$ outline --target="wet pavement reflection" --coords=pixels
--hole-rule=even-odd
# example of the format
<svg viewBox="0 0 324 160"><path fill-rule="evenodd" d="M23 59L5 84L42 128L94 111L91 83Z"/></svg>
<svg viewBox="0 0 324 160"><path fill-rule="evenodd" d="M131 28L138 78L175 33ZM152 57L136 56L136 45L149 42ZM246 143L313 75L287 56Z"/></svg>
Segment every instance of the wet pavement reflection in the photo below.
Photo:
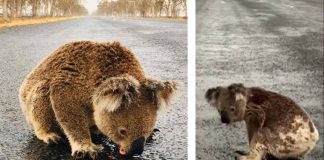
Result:
<svg viewBox="0 0 324 160"><path fill-rule="evenodd" d="M73 159L77 160L81 159L85 160L89 160L93 159L89 156L86 156L81 158L71 156L71 150L68 141L65 136L58 144L51 143L53 144L47 144L40 140L36 136L32 136L27 143L26 147L23 149L26 155L24 158L27 160L69 160ZM121 157L118 153L118 147L111 141L105 136L101 134L97 135L92 135L92 140L95 144L99 144L103 145L104 149L102 152L98 153L95 159L100 160L145 160L141 155L136 155L131 158L125 158ZM152 135L148 138L146 142L145 147L149 147L155 143L155 140L159 133L159 129L154 129Z"/></svg>

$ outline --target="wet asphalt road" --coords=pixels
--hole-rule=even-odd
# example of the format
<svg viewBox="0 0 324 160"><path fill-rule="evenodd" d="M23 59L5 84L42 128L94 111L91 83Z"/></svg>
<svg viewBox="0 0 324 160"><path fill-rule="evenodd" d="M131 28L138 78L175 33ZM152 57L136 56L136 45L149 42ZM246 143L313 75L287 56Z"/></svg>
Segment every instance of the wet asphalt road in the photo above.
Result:
<svg viewBox="0 0 324 160"><path fill-rule="evenodd" d="M88 40L104 42L108 41L117 40L132 50L140 60L147 75L163 79L171 79L178 80L182 83L182 87L177 97L173 99L171 109L166 113L160 114L156 127L161 132L156 132L149 144L146 145L145 150L142 156L135 159L187 159L187 117L187 23L183 21L160 20L122 19L103 17L87 17L83 18L47 24L20 27L9 29L0 29L0 85L1 89L0 100L0 159L25 159L29 160L42 159L71 159L68 145L64 144L47 146L36 138L31 130L27 128L19 106L18 97L18 89L23 79L32 69L41 60L54 50L60 46L71 41ZM114 146L102 137L96 137L96 143L104 143L106 148L106 154L102 154L100 158L106 158L115 159Z"/></svg>
<svg viewBox="0 0 324 160"><path fill-rule="evenodd" d="M234 159L234 150L248 150L246 129L244 122L229 126L221 124L220 117L216 111L207 104L204 98L205 91L209 88L221 85L228 85L234 82L241 82L248 86L257 86L272 90L291 97L309 113L320 133L320 139L316 147L310 155L304 158L308 160L322 160L324 156L323 147L323 76L323 0L224 0L197 0L197 77L197 159L206 160L216 159L221 160Z"/></svg>

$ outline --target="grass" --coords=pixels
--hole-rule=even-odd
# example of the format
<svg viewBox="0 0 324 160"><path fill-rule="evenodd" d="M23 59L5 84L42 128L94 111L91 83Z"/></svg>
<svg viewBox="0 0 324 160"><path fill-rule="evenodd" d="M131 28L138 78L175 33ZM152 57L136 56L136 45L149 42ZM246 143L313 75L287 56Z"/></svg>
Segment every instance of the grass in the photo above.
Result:
<svg viewBox="0 0 324 160"><path fill-rule="evenodd" d="M29 18L23 17L25 18L19 18L11 19L9 23L8 21L7 24L1 17L0 20L0 28L7 28L19 26L28 25L38 24L49 23L60 21L76 18L78 17L39 17L35 18L27 17Z"/></svg>
<svg viewBox="0 0 324 160"><path fill-rule="evenodd" d="M122 18L137 19L145 19L160 20L172 20L183 21L187 21L187 17L179 17L163 16L156 16L158 17L152 16L148 16L144 17L138 16L112 16L110 17Z"/></svg>

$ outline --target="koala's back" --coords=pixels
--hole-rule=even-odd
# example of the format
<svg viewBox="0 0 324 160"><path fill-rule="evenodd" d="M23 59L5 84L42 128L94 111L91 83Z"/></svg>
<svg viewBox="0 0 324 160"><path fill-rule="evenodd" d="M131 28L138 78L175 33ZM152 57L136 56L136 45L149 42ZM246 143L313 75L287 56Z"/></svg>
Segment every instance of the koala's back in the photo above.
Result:
<svg viewBox="0 0 324 160"><path fill-rule="evenodd" d="M274 92L268 91L258 88L252 88L250 89L252 96L250 102L256 104L260 105L264 108L265 114L265 119L264 124L265 132L271 140L269 140L268 148L271 153L279 157L293 157L297 155L303 155L308 153L312 150L316 143L319 137L318 132L316 128L308 114L297 104L290 98Z"/></svg>
<svg viewBox="0 0 324 160"><path fill-rule="evenodd" d="M305 119L305 120L310 118L309 117L305 111L296 103L290 98L281 94L255 87L251 88L250 89L252 96L249 103L253 103L258 105L262 105L266 114L266 119L265 123L269 125L275 125L277 126L276 122L280 122L281 125L287 125L292 122L295 117L299 116Z"/></svg>
<svg viewBox="0 0 324 160"><path fill-rule="evenodd" d="M51 54L36 67L28 77L30 79L38 79L47 80L54 84L57 81L72 85L85 85L90 86L96 83L100 83L103 79L127 73L140 80L144 79L144 74L141 65L133 54L127 49L119 44L119 42L105 43L98 43L87 41L81 41L79 42L72 42L61 47Z"/></svg>
<svg viewBox="0 0 324 160"><path fill-rule="evenodd" d="M139 62L133 54L127 49L119 44L119 42L105 43L98 43L86 41L81 41L79 42L75 42L69 43L59 48L52 53L33 69L29 75L27 75L20 88L19 97L22 109L26 117L28 123L31 124L33 120L32 110L35 101L40 100L42 101L43 106L51 105L50 100L50 90L53 89L59 90L68 87L78 88L79 90L78 95L72 95L79 98L85 106L91 105L91 97L95 88L103 82L107 78L125 74L131 75L139 81L144 80L145 76L142 68ZM50 109L43 112L52 112Z"/></svg>

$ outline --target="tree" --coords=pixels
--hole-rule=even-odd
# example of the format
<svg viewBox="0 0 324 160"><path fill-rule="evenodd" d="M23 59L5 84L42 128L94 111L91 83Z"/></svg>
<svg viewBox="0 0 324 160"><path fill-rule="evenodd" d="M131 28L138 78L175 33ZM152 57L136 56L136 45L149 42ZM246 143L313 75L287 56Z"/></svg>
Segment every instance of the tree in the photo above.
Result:
<svg viewBox="0 0 324 160"><path fill-rule="evenodd" d="M140 0L138 4L138 9L142 17L145 17L149 9L150 5L150 0Z"/></svg>
<svg viewBox="0 0 324 160"><path fill-rule="evenodd" d="M49 0L50 2L49 1L50 5L50 16L54 16L55 8L56 8L57 0Z"/></svg>
<svg viewBox="0 0 324 160"><path fill-rule="evenodd" d="M32 0L32 16L35 17L39 15L37 13L38 9L38 4L37 0Z"/></svg>
<svg viewBox="0 0 324 160"><path fill-rule="evenodd" d="M172 0L171 11L171 16L173 17L177 17L178 15L178 14L179 10L178 12L179 8L178 7L180 6L181 2L181 0Z"/></svg>
<svg viewBox="0 0 324 160"><path fill-rule="evenodd" d="M22 0L16 0L16 7L15 5L16 9L15 11L16 11L15 15L17 16L15 17L21 17L22 9Z"/></svg>
<svg viewBox="0 0 324 160"><path fill-rule="evenodd" d="M187 0L102 0L98 3L97 8L97 12L95 12L99 15L103 15L124 16L124 15L131 16L140 16L144 17L149 16L170 16L175 17L179 16L180 13L186 13L187 4Z"/></svg>
<svg viewBox="0 0 324 160"><path fill-rule="evenodd" d="M181 0L182 7L184 8L185 16L186 18L187 16L187 0Z"/></svg>
<svg viewBox="0 0 324 160"><path fill-rule="evenodd" d="M162 12L164 4L164 0L155 0L154 7L154 12L155 16L161 16L162 14Z"/></svg>
<svg viewBox="0 0 324 160"><path fill-rule="evenodd" d="M3 6L2 9L3 7L3 18L5 22L8 22L9 21L8 14L8 1L7 0L3 0L3 4L2 2Z"/></svg>

